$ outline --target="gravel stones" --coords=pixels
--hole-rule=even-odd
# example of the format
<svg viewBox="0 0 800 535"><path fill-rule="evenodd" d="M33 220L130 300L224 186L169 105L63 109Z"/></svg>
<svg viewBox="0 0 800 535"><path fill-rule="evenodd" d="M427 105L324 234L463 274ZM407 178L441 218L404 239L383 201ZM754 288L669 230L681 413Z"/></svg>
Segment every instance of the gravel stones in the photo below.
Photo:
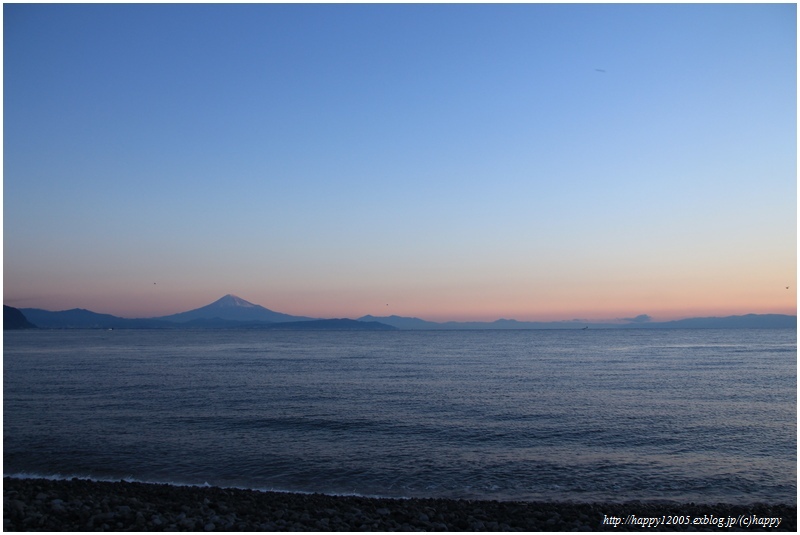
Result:
<svg viewBox="0 0 800 535"><path fill-rule="evenodd" d="M121 482L95 482L77 479L67 480L15 479L4 478L4 531L370 531L629 531L639 526L611 526L603 524L604 515L623 517L631 513L638 516L687 515L730 515L755 514L762 517L782 517L779 531L796 531L796 505L716 505L635 503L619 504L533 503L431 499L387 499L265 492L209 487L191 487ZM684 530L721 530L713 525L683 526ZM650 527L643 531L661 530Z"/></svg>

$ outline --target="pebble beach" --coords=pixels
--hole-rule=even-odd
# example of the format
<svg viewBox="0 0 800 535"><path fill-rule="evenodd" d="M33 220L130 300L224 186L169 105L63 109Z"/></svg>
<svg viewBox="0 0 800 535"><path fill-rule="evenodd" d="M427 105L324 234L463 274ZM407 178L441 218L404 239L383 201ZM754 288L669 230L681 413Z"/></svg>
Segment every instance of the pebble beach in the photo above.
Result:
<svg viewBox="0 0 800 535"><path fill-rule="evenodd" d="M437 499L391 499L257 491L226 488L182 486L128 482L100 482L81 479L61 480L7 478L3 480L4 508L4 531L395 531L615 531L623 530L702 531L735 530L796 531L796 505L726 505L627 503L621 504L476 501ZM718 523L730 523L730 518L743 525L718 527Z"/></svg>

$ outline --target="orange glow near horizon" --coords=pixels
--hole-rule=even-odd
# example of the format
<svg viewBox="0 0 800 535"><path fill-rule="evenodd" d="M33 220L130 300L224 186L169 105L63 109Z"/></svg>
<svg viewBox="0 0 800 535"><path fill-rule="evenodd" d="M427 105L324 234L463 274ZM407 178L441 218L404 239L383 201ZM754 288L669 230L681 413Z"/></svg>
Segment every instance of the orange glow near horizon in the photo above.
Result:
<svg viewBox="0 0 800 535"><path fill-rule="evenodd" d="M480 277L464 275L453 277L446 285L433 281L413 284L408 280L399 280L394 284L380 284L368 281L340 281L312 284L307 281L270 286L242 284L232 287L212 282L194 281L181 284L141 282L136 291L115 292L89 280L72 288L73 292L37 296L33 293L13 295L6 286L5 303L11 306L63 310L77 307L128 318L155 317L187 311L207 305L229 293L272 310L293 315L326 318L397 315L435 321L493 321L499 319L515 319L519 321L568 321L576 319L598 322L648 315L656 322L693 317L775 313L796 315L797 299L794 280L770 282L778 277L731 280L721 277L714 280L663 277L654 282L655 277L580 277L573 274L526 283L521 276L508 273L500 283L487 276ZM202 292L194 289L198 283L205 288Z"/></svg>
<svg viewBox="0 0 800 535"><path fill-rule="evenodd" d="M678 300L662 303L651 302L649 306L643 303L579 303L568 301L553 303L539 303L537 307L527 303L494 303L477 307L464 301L439 299L435 303L413 300L350 300L349 305L335 299L305 300L274 299L255 297L241 292L236 294L248 301L275 311L294 315L327 318L342 317L357 318L365 315L382 316L398 315L439 322L452 321L493 321L499 319L514 319L520 321L568 321L576 319L594 322L610 322L647 313L654 321L667 321L692 317L723 316L751 314L779 314L796 315L796 294L792 292L790 298L754 301L747 305L731 300L714 305L698 302L691 304ZM132 318L156 317L185 311L208 305L225 294L212 297L195 297L170 300L131 299L121 306L121 302L97 298L74 303L68 296L58 299L7 300L6 304L20 308L42 308L55 311L76 308L84 308L100 313Z"/></svg>

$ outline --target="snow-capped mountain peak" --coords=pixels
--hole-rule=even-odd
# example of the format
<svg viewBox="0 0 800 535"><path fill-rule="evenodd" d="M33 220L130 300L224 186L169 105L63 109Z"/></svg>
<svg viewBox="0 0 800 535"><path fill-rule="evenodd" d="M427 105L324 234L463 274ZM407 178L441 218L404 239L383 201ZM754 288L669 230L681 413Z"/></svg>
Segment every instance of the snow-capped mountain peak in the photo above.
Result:
<svg viewBox="0 0 800 535"><path fill-rule="evenodd" d="M256 305L245 300L239 297L232 294L228 294L211 304L213 305L223 307L256 307Z"/></svg>

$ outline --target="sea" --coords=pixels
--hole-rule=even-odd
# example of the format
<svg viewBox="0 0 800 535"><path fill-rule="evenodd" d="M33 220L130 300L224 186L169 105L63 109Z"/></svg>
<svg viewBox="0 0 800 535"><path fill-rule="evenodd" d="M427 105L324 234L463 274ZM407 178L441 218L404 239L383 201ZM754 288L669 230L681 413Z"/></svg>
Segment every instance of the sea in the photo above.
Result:
<svg viewBox="0 0 800 535"><path fill-rule="evenodd" d="M229 330L51 330L5 331L3 354L3 471L5 476L120 480L358 496L584 502L797 503L797 330L677 330L357 331Z"/></svg>

